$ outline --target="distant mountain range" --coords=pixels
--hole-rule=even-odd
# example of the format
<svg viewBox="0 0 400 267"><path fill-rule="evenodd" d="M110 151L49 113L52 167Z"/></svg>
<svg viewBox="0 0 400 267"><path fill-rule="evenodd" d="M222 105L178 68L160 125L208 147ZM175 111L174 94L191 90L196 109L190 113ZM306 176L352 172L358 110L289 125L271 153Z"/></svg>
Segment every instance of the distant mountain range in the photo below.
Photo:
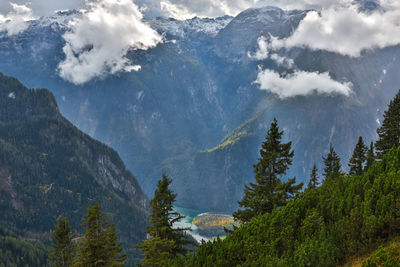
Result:
<svg viewBox="0 0 400 267"><path fill-rule="evenodd" d="M68 218L74 231L82 232L81 223L89 204L99 203L106 213L115 224L126 249L132 250L132 246L145 239L145 227L148 223L149 209L148 200L134 176L126 169L124 164L115 151L80 131L60 114L54 96L46 89L29 90L17 80L0 74L0 214L0 226L16 230L27 240L38 240L48 244L51 239L50 230L55 228L57 216L62 215Z"/></svg>
<svg viewBox="0 0 400 267"><path fill-rule="evenodd" d="M297 48L287 51L279 51L280 55L291 59L298 70L313 72L329 72L333 79L352 83L352 93L348 96L314 94L283 99L260 89L255 82L260 67L284 73L282 66L270 59L258 60L248 57L258 49L258 39L262 36L289 37L307 13L301 10L287 11L272 7L245 10L235 17L225 17L214 19L195 18L184 21L160 18L148 19L148 23L160 33L164 33L166 41L155 48L145 51L130 51L127 56L142 67L140 71L107 76L79 86L64 81L57 75L57 66L64 58L62 36L68 28L66 23L79 13L75 11L58 13L52 17L44 17L31 23L26 31L18 35L0 37L0 71L18 78L30 87L49 87L57 99L62 114L80 129L117 150L129 169L134 172L145 193L151 196L163 170L173 178L173 187L178 195L178 205L206 210L221 211L231 211L237 208L236 201L241 198L244 184L253 180L252 167L258 156L258 150L273 117L277 117L280 128L285 131L284 139L293 141L295 155L289 175L296 176L301 181L307 181L312 165L315 161L322 170L321 157L326 152L331 142L342 159L342 166L346 168L348 158L360 134L368 141L374 140L384 108L397 91L400 78L398 71L400 64L400 46L364 52L360 58L352 58L329 52ZM361 1L365 12L377 8L371 1Z"/></svg>

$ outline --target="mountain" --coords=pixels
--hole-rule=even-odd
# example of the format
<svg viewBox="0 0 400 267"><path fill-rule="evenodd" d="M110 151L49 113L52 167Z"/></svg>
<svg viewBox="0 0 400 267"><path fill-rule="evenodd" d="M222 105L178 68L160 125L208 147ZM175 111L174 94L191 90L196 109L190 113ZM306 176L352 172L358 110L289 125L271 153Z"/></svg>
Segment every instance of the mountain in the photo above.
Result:
<svg viewBox="0 0 400 267"><path fill-rule="evenodd" d="M113 220L125 246L131 250L132 246L145 238L145 227L148 221L149 205L147 198L133 175L125 167L117 152L80 131L61 115L54 97L47 89L28 89L16 79L0 74L0 209L1 215L0 224L23 233L26 240L38 240L48 244L50 237L50 230L54 228L58 216L63 215L69 218L72 228L79 232L83 231L80 224L89 204L99 203L109 217Z"/></svg>
<svg viewBox="0 0 400 267"><path fill-rule="evenodd" d="M0 71L18 78L30 87L44 86L51 89L57 100L62 114L81 130L116 149L130 170L134 172L145 193L150 197L163 170L173 178L173 189L178 194L177 205L215 211L234 211L237 207L236 201L243 195L243 185L253 180L252 165L256 162L259 147L273 118L277 117L280 128L285 131L284 141L293 141L295 156L288 176L296 176L299 181L307 181L314 161L322 169L321 157L326 153L331 142L340 156L344 169L360 134L367 142L376 139L375 132L387 103L395 94L400 78L397 74L400 66L400 46L365 51L360 58L353 58L330 52L296 48L289 51L279 51L279 56L291 58L296 69L309 72L329 72L331 77L339 82L352 82L352 92L349 96L318 94L281 99L269 92L260 89L255 82L260 67L282 73L286 71L272 59L258 60L250 57L258 48L258 39L262 36L268 39L270 35L282 38L290 36L308 11L298 10L286 11L273 7L247 9L235 17L225 17L214 19L195 18L184 21L160 18L145 20L156 30L165 35L166 41L153 49L130 51L127 56L142 67L138 72L124 73L98 78L82 85L74 85L63 80L57 74L57 66L65 57L62 50L65 42L62 36L68 29L67 23L72 17L80 15L78 11L60 12L51 17L44 17L32 22L26 31L18 35L0 37ZM373 9L372 1L359 1L366 12Z"/></svg>

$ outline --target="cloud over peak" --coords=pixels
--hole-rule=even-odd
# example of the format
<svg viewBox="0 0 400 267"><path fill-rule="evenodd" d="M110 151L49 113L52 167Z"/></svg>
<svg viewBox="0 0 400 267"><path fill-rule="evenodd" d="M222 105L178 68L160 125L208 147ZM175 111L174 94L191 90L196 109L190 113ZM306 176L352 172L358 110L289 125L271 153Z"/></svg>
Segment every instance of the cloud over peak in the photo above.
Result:
<svg viewBox="0 0 400 267"><path fill-rule="evenodd" d="M8 36L12 36L13 35L18 34L26 30L29 25L27 21L34 20L32 9L24 5L20 5L10 2L12 9L7 15L0 14L0 32L6 31Z"/></svg>
<svg viewBox="0 0 400 267"><path fill-rule="evenodd" d="M109 73L114 74L121 71L136 71L140 70L140 66L132 64L126 56L127 52L131 49L141 49L145 50L154 47L164 39L147 24L143 22L143 16L138 7L130 0L93 0L86 2L86 7L81 16L75 19L70 22L70 31L65 33L63 37L66 43L63 49L66 57L64 61L59 64L59 75L63 78L75 84L82 84L87 82L96 77L102 77Z"/></svg>
<svg viewBox="0 0 400 267"><path fill-rule="evenodd" d="M348 96L350 96L352 84L347 82L343 83L334 80L330 77L329 73L309 72L297 70L292 73L282 77L279 73L267 69L259 72L255 83L259 84L261 89L272 92L282 99L298 96L303 96L310 95L314 93L323 94L334 94Z"/></svg>
<svg viewBox="0 0 400 267"><path fill-rule="evenodd" d="M400 44L400 4L396 5L389 1L383 1L383 7L387 11L377 10L366 13L360 11L358 5L344 5L323 9L319 12L315 11L308 12L306 16L300 23L298 27L291 36L285 39L272 39L271 46L274 49L300 47L306 47L315 50L323 50L333 52L352 57L359 57L363 51L386 47Z"/></svg>

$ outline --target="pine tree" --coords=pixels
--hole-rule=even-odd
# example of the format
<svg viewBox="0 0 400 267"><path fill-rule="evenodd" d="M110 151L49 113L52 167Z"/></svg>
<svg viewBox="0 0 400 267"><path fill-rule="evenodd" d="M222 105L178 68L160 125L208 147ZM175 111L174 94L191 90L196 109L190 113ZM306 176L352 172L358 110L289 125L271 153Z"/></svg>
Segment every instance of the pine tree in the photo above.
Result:
<svg viewBox="0 0 400 267"><path fill-rule="evenodd" d="M375 161L374 145L373 142L371 142L370 147L367 153L367 156L365 170L363 171L367 171L372 165Z"/></svg>
<svg viewBox="0 0 400 267"><path fill-rule="evenodd" d="M63 267L72 266L75 257L76 251L76 247L72 240L73 235L67 218L62 216L58 217L55 231L52 234L56 244L53 244L49 256L51 262L51 266Z"/></svg>
<svg viewBox="0 0 400 267"><path fill-rule="evenodd" d="M176 196L169 187L172 181L164 173L161 180L158 183L157 188L155 192L154 197L150 202L151 208L150 225L147 227L150 238L142 243L138 247L144 250L144 259L141 266L168 266L171 260L180 255L184 255L188 252L185 246L191 243L185 235L184 231L191 229L189 228L173 228L174 223L185 217L173 210L173 203L175 202Z"/></svg>
<svg viewBox="0 0 400 267"><path fill-rule="evenodd" d="M350 160L348 165L350 170L349 171L349 175L362 175L364 167L364 162L365 162L367 158L366 154L368 149L364 143L362 137L360 136L356 145L352 156Z"/></svg>
<svg viewBox="0 0 400 267"><path fill-rule="evenodd" d="M122 250L121 245L123 244L117 242L118 236L114 226L100 209L99 203L92 206L89 206L87 214L87 218L83 220L82 225L86 231L82 236L79 249L79 253L76 265L74 266L85 267L110 266L122 266L127 255L121 254Z"/></svg>
<svg viewBox="0 0 400 267"><path fill-rule="evenodd" d="M396 95L393 100L391 100L388 106L388 110L385 111L383 116L384 118L382 125L377 131L379 137L377 141L375 146L377 153L378 158L382 158L382 155L389 151L393 146L400 146L400 90Z"/></svg>
<svg viewBox="0 0 400 267"><path fill-rule="evenodd" d="M261 214L271 213L273 209L284 206L291 197L292 197L302 188L303 184L295 185L296 178L290 179L284 184L280 179L286 172L291 164L294 153L291 149L291 142L282 144L281 141L283 133L279 131L277 121L275 117L266 136L266 140L262 145L260 152L260 157L257 164L253 165L256 183L251 183L245 186L244 193L244 197L237 203L245 209L240 209L233 213L234 218L242 222L249 222L255 216Z"/></svg>
<svg viewBox="0 0 400 267"><path fill-rule="evenodd" d="M329 152L326 157L323 157L323 159L325 166L323 175L324 175L326 179L331 178L337 178L340 174L341 168L340 159L339 157L334 150L332 145L330 145L330 149Z"/></svg>
<svg viewBox="0 0 400 267"><path fill-rule="evenodd" d="M315 163L314 163L310 177L310 180L308 185L308 189L315 189L318 185L319 184L318 180L317 167Z"/></svg>

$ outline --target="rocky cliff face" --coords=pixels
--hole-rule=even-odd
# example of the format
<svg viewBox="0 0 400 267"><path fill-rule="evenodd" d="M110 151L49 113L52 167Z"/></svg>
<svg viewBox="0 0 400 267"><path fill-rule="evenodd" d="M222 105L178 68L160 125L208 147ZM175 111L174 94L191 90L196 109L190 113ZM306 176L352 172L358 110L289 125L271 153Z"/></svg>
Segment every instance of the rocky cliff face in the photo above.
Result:
<svg viewBox="0 0 400 267"><path fill-rule="evenodd" d="M324 72L328 71L335 80L352 82L353 93L348 97L316 94L306 97L298 97L282 100L265 91L261 91L254 82L257 78L258 66L281 72L281 67L273 60L256 60L249 58L248 53L253 54L258 48L257 39L261 36L289 37L307 12L303 11L284 11L276 7L246 10L234 18L204 19L195 18L187 21L180 21L157 18L147 22L161 33L165 33L167 41L150 50L130 52L128 56L143 67L140 72L123 73L94 80L81 86L75 86L62 80L57 74L57 65L63 58L62 48L64 43L62 36L66 29L65 21L75 13L61 13L52 18L43 18L32 23L27 31L17 36L0 38L0 70L18 77L30 87L44 86L52 89L62 113L81 129L116 149L129 167L136 175L145 192L151 196L162 171L166 171L174 180L173 186L178 195L178 205L226 211L235 209L236 201L240 199L244 184L252 180L252 166L257 160L258 150L273 117L277 117L280 128L285 131L284 139L293 141L295 157L289 176L296 176L301 181L306 181L314 160L322 170L321 157L332 143L342 159L342 166L348 165L346 155L350 154L360 134L368 141L375 139L375 132L387 103L395 95L400 79L398 72L400 47L394 47L366 52L359 58L351 58L332 53L297 49L281 55L290 57L299 70ZM108 172L113 173L111 166L109 171L103 170L104 182L119 189L124 183L121 177L113 182L106 177ZM240 127L249 121L246 135L230 139ZM96 162L104 167L106 160L97 158ZM371 9L370 0L363 7Z"/></svg>

